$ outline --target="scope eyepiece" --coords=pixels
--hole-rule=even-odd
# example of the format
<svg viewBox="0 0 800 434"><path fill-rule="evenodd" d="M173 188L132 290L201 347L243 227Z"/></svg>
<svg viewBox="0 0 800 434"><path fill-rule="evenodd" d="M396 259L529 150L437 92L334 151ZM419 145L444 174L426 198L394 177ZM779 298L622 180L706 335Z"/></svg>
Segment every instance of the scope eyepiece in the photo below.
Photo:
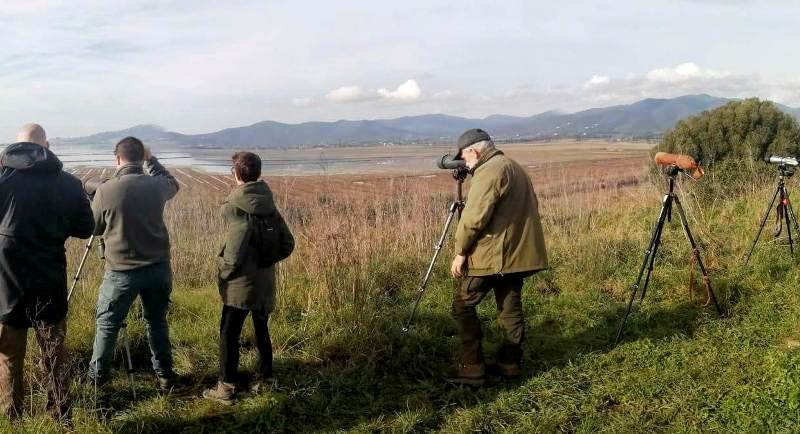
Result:
<svg viewBox="0 0 800 434"><path fill-rule="evenodd" d="M787 166L796 167L800 164L796 157L791 157L770 155L764 158L764 162L771 164Z"/></svg>
<svg viewBox="0 0 800 434"><path fill-rule="evenodd" d="M437 167L441 169L452 170L458 169L466 167L466 163L465 160L456 158L456 157L450 154L446 154L437 160Z"/></svg>

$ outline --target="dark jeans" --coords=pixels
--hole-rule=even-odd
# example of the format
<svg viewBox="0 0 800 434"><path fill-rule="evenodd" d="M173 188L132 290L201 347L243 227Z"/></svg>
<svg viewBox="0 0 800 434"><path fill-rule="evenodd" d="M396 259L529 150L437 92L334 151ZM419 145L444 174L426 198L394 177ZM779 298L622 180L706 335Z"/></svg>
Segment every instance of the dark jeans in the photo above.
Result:
<svg viewBox="0 0 800 434"><path fill-rule="evenodd" d="M239 351L239 340L244 322L248 314L252 312L252 319L256 341L256 346L259 352L261 362L259 374L262 379L272 377L272 364L273 360L272 349L268 326L268 313L263 309L250 311L224 305L221 318L219 347L220 357L220 379L227 383L235 383L238 379Z"/></svg>
<svg viewBox="0 0 800 434"><path fill-rule="evenodd" d="M141 297L144 318L146 322L148 339L151 352L153 369L158 376L170 378L173 374L173 360L167 320L167 315L172 287L171 267L169 263L161 263L126 271L106 271L98 298L96 318L96 332L92 357L89 371L90 377L102 379L108 375L116 341L120 329L125 322L130 308L137 296Z"/></svg>
<svg viewBox="0 0 800 434"><path fill-rule="evenodd" d="M483 337L481 324L476 312L476 307L490 291L494 290L495 299L499 313L499 319L505 332L504 341L497 355L497 363L514 365L521 363L525 323L521 300L521 291L523 284L523 279L533 273L517 273L515 274L486 276L476 277L466 277L455 294L453 304L453 314L459 326L461 342L461 363L468 365L484 364L484 359L481 342Z"/></svg>

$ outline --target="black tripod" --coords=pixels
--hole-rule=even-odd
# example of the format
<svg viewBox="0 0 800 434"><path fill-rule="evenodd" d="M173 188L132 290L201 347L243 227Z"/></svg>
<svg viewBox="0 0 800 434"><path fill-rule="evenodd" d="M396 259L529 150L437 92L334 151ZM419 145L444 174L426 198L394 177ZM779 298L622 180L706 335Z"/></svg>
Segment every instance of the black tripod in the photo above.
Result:
<svg viewBox="0 0 800 434"><path fill-rule="evenodd" d="M800 226L790 200L788 191L786 187L786 178L793 176L795 168L784 164L778 166L779 174L778 183L770 204L769 204L747 255L744 265L748 264L757 243L765 226L772 209L777 199L778 203L776 210L776 225L774 237L778 238L782 232L785 222L790 253L794 255L794 242L792 232L793 227L797 233L800 233Z"/></svg>
<svg viewBox="0 0 800 434"><path fill-rule="evenodd" d="M627 309L619 327L614 344L616 346L621 339L625 324L631 311L634 300L641 287L640 301L643 301L655 264L655 260L661 241L661 237L665 223L672 220L672 210L673 204L676 206L681 223L692 250L692 257L696 261L703 276L703 280L707 290L709 300L706 304L712 301L718 313L722 316L722 311L711 286L710 279L701 258L699 249L690 230L686 216L681 203L674 190L676 177L683 171L673 164L666 169L670 191L664 196L658 220L653 230L652 235L636 280L632 287L630 298L627 305ZM640 284L644 276L644 285Z"/></svg>
<svg viewBox="0 0 800 434"><path fill-rule="evenodd" d="M434 253L426 272L418 289L418 294L413 306L412 311L406 323L402 329L404 333L408 332L418 310L419 305L421 301L432 274L435 263L442 249L450 227L457 214L459 219L464 206L463 195L463 183L469 172L466 167L461 167L453 170L452 174L456 182L456 199L450 204L447 216L442 233L437 243L434 247Z"/></svg>

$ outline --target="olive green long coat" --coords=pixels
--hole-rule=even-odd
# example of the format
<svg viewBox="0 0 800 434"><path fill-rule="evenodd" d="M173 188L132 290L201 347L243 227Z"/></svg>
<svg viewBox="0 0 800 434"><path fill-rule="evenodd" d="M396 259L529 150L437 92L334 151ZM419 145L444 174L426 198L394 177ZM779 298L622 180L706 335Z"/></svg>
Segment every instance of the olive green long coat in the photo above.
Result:
<svg viewBox="0 0 800 434"><path fill-rule="evenodd" d="M473 170L471 183L465 205L456 233L455 252L469 257L467 276L482 276L544 270L548 265L546 249L536 195L529 176L521 166L498 150L492 150L483 155Z"/></svg>
<svg viewBox="0 0 800 434"><path fill-rule="evenodd" d="M254 181L237 187L232 191L223 204L221 211L226 225L226 240L219 255L222 259L219 271L219 289L223 304L241 309L252 310L266 309L267 313L273 310L276 290L275 279L275 266L258 267L258 248L251 243L253 227L248 222L247 214L258 216L278 215L280 223L283 245L275 247L288 256L294 248L294 242L291 232L276 208L271 191L264 181Z"/></svg>

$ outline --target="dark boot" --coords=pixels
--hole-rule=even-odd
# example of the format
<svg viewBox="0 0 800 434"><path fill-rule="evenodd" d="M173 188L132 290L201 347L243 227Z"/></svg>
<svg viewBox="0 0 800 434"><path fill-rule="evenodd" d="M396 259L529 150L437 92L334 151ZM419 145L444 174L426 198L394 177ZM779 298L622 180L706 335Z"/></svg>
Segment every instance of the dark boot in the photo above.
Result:
<svg viewBox="0 0 800 434"><path fill-rule="evenodd" d="M157 376L157 380L159 388L163 393L167 393L171 391L176 385L176 376Z"/></svg>
<svg viewBox="0 0 800 434"><path fill-rule="evenodd" d="M488 364L486 368L487 374L500 377L504 379L510 380L519 378L521 374L521 368L519 364L513 363L494 363Z"/></svg>
<svg viewBox="0 0 800 434"><path fill-rule="evenodd" d="M455 384L471 386L476 387L480 387L484 385L486 380L485 372L485 368L483 364L475 364L467 365L461 364L454 375L446 379L447 382Z"/></svg>

